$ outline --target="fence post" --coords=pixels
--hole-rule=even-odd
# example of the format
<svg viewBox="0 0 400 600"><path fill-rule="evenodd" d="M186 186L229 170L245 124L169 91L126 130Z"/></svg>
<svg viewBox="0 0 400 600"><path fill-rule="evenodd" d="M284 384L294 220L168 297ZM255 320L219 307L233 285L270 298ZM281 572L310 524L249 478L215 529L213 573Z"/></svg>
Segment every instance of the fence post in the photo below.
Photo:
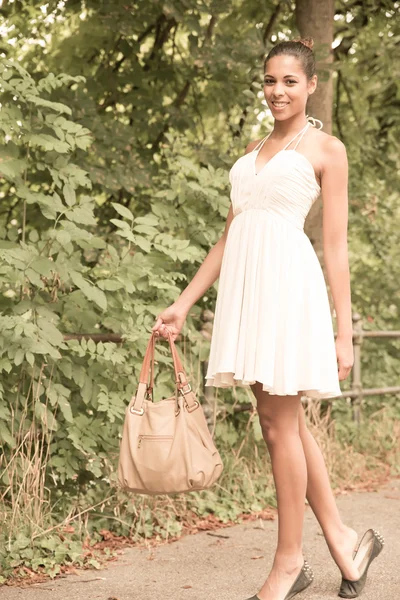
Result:
<svg viewBox="0 0 400 600"><path fill-rule="evenodd" d="M357 393L352 403L353 411L353 419L359 427L361 423L362 392L361 367L361 346L363 338L362 335L363 328L361 315L357 313L354 313L352 318L354 335L353 342L354 350L353 381L352 389Z"/></svg>

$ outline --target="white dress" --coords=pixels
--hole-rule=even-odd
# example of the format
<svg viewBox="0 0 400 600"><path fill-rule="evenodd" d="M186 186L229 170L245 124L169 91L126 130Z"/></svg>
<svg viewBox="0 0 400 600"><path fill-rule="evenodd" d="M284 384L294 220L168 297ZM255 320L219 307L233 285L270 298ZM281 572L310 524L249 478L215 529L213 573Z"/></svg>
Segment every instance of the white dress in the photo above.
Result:
<svg viewBox="0 0 400 600"><path fill-rule="evenodd" d="M269 133L254 150L240 157L233 165L229 173L234 218L229 228L221 266L207 373L205 385L214 387L247 386L259 381L267 393L281 395L295 395L300 392L309 397L319 399L341 396L334 336L328 296L324 277L318 258L303 228L305 219L312 205L321 193L313 168L307 157L296 149L311 123L307 122L306 126L256 173L256 158ZM287 149L297 138L297 142L292 149Z"/></svg>

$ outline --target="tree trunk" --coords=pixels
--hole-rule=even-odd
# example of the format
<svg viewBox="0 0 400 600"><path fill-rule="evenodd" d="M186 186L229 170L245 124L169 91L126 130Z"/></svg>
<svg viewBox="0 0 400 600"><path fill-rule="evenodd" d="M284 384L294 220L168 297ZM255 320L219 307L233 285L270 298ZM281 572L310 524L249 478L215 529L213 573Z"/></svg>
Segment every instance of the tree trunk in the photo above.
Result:
<svg viewBox="0 0 400 600"><path fill-rule="evenodd" d="M332 115L333 93L332 73L333 55L332 47L334 20L334 0L296 0L296 21L297 27L302 37L312 37L314 41L314 51L316 56L318 81L317 90L310 96L307 106L307 114L321 120L324 124L323 131L332 134ZM323 268L322 203L321 196L314 204L307 217L305 224L305 230L311 241Z"/></svg>

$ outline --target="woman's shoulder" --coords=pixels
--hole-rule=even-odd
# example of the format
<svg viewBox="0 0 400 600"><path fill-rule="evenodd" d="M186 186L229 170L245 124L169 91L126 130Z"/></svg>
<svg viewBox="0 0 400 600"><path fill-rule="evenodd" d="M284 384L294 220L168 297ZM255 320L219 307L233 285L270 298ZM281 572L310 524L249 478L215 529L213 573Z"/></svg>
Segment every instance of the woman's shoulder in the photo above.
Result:
<svg viewBox="0 0 400 600"><path fill-rule="evenodd" d="M317 129L312 133L314 134L312 148L312 155L318 168L316 170L320 173L320 177L329 170L340 168L345 172L348 167L346 148L343 142L337 137Z"/></svg>
<svg viewBox="0 0 400 600"><path fill-rule="evenodd" d="M261 142L265 138L261 138L261 139L249 142L247 146L246 145L245 154L246 154L253 151Z"/></svg>
<svg viewBox="0 0 400 600"><path fill-rule="evenodd" d="M319 146L322 151L330 155L335 155L347 152L346 151L346 148L343 142L337 137L320 130L314 131L315 141Z"/></svg>
<svg viewBox="0 0 400 600"><path fill-rule="evenodd" d="M319 129L315 129L313 132L313 148L312 153L315 159L315 163L319 165L320 173L325 171L332 165L342 165L345 167L347 164L347 157L346 148L343 142L339 138L334 135L329 134Z"/></svg>

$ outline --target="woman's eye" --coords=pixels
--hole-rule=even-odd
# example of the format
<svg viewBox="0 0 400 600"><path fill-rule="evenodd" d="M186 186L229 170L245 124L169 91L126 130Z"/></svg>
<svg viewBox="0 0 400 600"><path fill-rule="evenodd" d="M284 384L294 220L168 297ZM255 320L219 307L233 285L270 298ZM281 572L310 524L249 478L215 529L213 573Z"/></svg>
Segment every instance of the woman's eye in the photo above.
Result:
<svg viewBox="0 0 400 600"><path fill-rule="evenodd" d="M265 79L264 81L264 85L267 85L275 83L273 81L269 79ZM286 83L294 84L297 83L296 80L286 80Z"/></svg>

